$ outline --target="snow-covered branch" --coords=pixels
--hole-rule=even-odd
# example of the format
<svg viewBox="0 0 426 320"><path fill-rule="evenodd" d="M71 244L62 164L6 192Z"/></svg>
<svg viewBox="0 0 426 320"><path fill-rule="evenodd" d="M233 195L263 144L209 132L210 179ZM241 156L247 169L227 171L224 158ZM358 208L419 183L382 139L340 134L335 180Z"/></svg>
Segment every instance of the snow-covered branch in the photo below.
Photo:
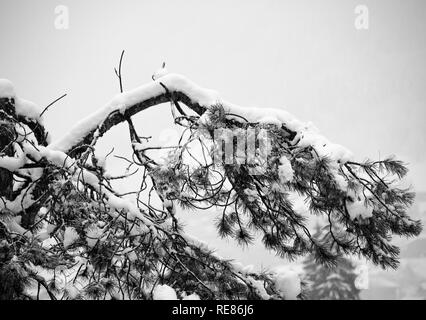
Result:
<svg viewBox="0 0 426 320"><path fill-rule="evenodd" d="M352 158L351 152L339 145L333 144L320 134L312 123L303 123L285 110L270 108L246 108L224 101L216 91L200 87L183 76L176 74L167 74L158 78L153 82L124 93L119 94L103 107L74 126L72 130L62 138L50 144L49 148L66 152L80 147L84 149L84 146L90 145L94 138L102 135L115 125L125 121L130 117L142 111L154 106L171 101L183 103L200 116L213 106L222 105L228 115L228 119L244 123L270 124L278 126L289 133L293 139L300 146L313 146L320 155L331 157L343 163Z"/></svg>
<svg viewBox="0 0 426 320"><path fill-rule="evenodd" d="M220 211L216 226L220 236L232 238L246 246L256 237L261 237L265 247L280 256L292 258L310 253L317 261L332 264L343 254L361 255L384 267L397 267L399 249L390 243L392 235L414 236L419 234L422 226L406 214L415 194L397 186L408 170L403 163L391 157L380 161L357 162L345 147L329 142L313 124L300 121L288 112L278 109L241 107L223 100L216 91L202 88L182 76L161 70L152 77L154 81L133 90L120 93L102 108L81 121L61 139L51 142L43 124L42 111L33 104L17 97L11 83L0 79L0 243L5 253L3 267L15 270L19 282L28 277L50 297L69 297L138 299L159 297L163 291L181 299L191 294L204 299L219 298L294 298L300 294L300 283L291 278L292 290L283 289L283 283L289 283L288 277L271 273L253 273L216 255L209 247L185 233L180 224L177 208L205 210L214 207ZM175 123L186 128L175 146L146 146L133 123L132 116L166 102L171 102ZM128 122L132 158L120 157L129 167L139 167L131 174L126 173L114 178L106 174L103 161L94 154L97 142L109 129L122 122ZM133 199L114 191L113 179L125 179L138 173L141 181ZM309 221L314 215L326 221L325 235L319 238L311 231ZM153 158L148 152L159 149L170 150L163 162ZM62 265L63 285L59 285L56 270ZM22 296L28 283L12 295ZM244 158L250 150L252 162ZM242 140L244 148L237 149Z"/></svg>

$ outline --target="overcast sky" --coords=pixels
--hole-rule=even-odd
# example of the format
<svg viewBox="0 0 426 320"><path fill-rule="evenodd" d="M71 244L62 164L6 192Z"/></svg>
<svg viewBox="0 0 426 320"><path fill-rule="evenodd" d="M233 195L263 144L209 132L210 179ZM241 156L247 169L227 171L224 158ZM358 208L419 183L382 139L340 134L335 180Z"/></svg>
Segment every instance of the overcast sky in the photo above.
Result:
<svg viewBox="0 0 426 320"><path fill-rule="evenodd" d="M126 50L123 68L125 90L151 81L151 74L165 61L170 71L183 74L200 85L219 91L225 99L244 106L283 108L305 121L311 121L332 141L346 146L356 154L358 159L385 157L392 154L409 163L410 172L409 179L417 190L426 190L426 67L426 0L382 0L264 1L199 1L130 1L78 0L66 1L0 0L0 78L7 78L13 82L20 97L31 100L43 106L64 93L69 95L47 113L45 122L54 137L60 137L79 119L101 107L119 91L113 69L117 64L122 49ZM158 108L138 117L137 122L143 134L159 137L168 134L173 121L167 108ZM243 262L268 265L280 263L256 247L255 254L238 254ZM354 25L356 5L365 4L369 10L369 30L357 30ZM65 4L69 11L69 28L64 30L55 29L55 7ZM119 149L127 143L127 132L117 128L102 144ZM209 241L214 237L198 227L212 217L205 217L188 221L191 228L203 231ZM232 255L235 249L219 242L220 252Z"/></svg>

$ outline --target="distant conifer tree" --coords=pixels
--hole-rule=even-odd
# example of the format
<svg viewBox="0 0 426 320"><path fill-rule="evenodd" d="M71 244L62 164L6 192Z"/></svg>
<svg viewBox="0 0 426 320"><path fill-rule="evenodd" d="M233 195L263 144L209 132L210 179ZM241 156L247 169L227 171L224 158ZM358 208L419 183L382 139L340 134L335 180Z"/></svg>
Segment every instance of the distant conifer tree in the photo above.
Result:
<svg viewBox="0 0 426 320"><path fill-rule="evenodd" d="M314 300L360 300L359 296L360 290L356 287L355 282L357 276L353 262L342 256L337 259L333 265L318 263L313 255L309 255L304 262L305 279L308 284L308 288L305 293L307 299ZM318 225L315 238L321 239L321 230Z"/></svg>

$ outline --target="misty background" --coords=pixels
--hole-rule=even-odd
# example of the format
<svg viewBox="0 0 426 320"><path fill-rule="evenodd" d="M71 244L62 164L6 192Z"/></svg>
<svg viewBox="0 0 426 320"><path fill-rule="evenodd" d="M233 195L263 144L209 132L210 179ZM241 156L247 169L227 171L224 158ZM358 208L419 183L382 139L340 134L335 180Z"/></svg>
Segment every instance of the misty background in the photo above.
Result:
<svg viewBox="0 0 426 320"><path fill-rule="evenodd" d="M0 0L0 78L6 78L14 82L18 96L38 103L42 108L64 93L69 94L45 114L45 124L54 139L62 136L79 120L106 104L120 90L114 72L122 50L126 50L123 65L124 90L130 89L151 81L151 75L165 61L170 72L180 73L202 86L219 91L223 98L243 106L283 108L304 121L312 121L327 138L352 150L358 160L383 158L394 154L409 165L410 172L407 179L419 196L411 212L416 218L426 217L426 69L426 2L421 0L305 1L247 1L154 0L138 1L126 0L118 1L84 0L62 1ZM219 254L237 259L258 269L287 265L286 261L275 257L258 244L248 248L239 248L231 242L218 239L212 224L215 214L211 212L179 213L190 232L218 249ZM136 123L141 134L163 144L176 134L168 104L138 114ZM116 154L127 154L130 149L127 129L118 125L100 143L105 154L114 146ZM369 29L357 30L354 24L357 15L354 9L360 4L368 7ZM55 28L56 8L61 5L68 9L69 29ZM386 277L397 277L389 271L381 284L387 290L372 297L382 297L392 291L401 298L401 288ZM411 275L408 279L426 284L426 275L422 266L424 259L410 263L422 273L421 280ZM421 238L414 246L420 250L420 259L425 256L426 244ZM407 259L419 259L418 254L405 254L401 269L405 271ZM112 161L108 166L111 171L122 169L122 163ZM413 242L397 240L407 249ZM133 191L137 186L122 185ZM382 272L371 267L371 274Z"/></svg>

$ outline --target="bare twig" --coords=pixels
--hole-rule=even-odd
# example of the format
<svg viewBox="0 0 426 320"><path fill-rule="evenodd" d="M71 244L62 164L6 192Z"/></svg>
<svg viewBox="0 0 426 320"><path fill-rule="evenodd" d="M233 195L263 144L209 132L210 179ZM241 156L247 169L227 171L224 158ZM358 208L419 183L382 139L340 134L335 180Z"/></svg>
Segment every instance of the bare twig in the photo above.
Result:
<svg viewBox="0 0 426 320"><path fill-rule="evenodd" d="M119 85L121 94L123 91L122 74L121 72L122 68L122 64L123 58L125 51L123 50L120 57L118 72L116 68L114 68L115 73L119 80Z"/></svg>
<svg viewBox="0 0 426 320"><path fill-rule="evenodd" d="M50 107L60 100L67 96L67 94L64 94L58 98L45 107L43 111L40 113L39 117L42 117L43 115L48 109Z"/></svg>

